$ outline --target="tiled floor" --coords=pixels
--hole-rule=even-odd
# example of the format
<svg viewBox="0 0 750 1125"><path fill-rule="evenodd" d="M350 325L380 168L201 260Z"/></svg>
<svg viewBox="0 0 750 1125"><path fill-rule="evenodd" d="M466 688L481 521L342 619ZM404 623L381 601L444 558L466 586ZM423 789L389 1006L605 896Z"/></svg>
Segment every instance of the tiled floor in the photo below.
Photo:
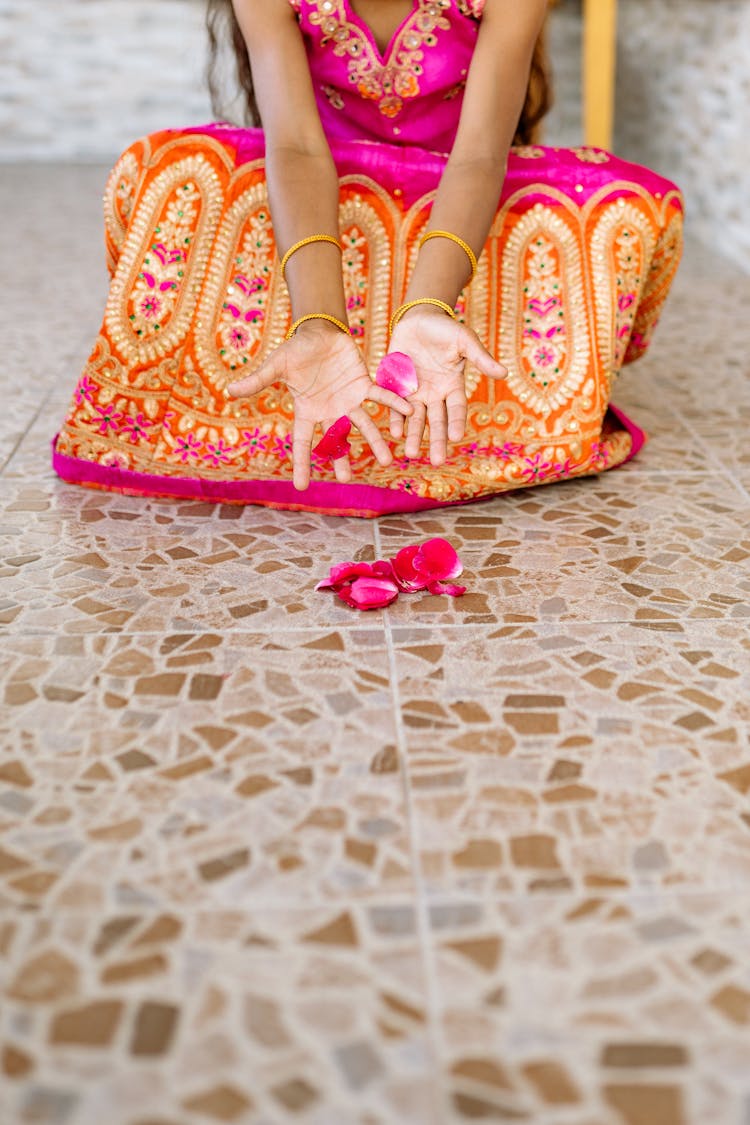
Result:
<svg viewBox="0 0 750 1125"><path fill-rule="evenodd" d="M536 1125L748 1125L750 1118L750 634L749 279L692 246L652 355L624 376L617 399L650 429L653 440L635 464L602 478L516 494L475 508L372 522L123 498L61 485L49 470L48 445L97 325L104 289L98 206L103 171L95 168L3 169L0 210L12 238L4 240L0 436L2 521L0 830L0 1121L9 1125L284 1125L435 1125L463 1121L524 1121ZM438 533L452 539L464 557L469 592L462 600L403 598L388 612L361 616L312 587L334 560L391 555L400 544Z"/></svg>

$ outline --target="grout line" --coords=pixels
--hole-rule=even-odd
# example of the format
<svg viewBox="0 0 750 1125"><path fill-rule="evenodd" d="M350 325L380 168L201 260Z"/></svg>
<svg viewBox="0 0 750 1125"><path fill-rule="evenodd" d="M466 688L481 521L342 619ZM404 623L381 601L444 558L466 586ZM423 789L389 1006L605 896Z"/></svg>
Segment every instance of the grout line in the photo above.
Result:
<svg viewBox="0 0 750 1125"><path fill-rule="evenodd" d="M675 413L680 422L689 433L693 440L703 453L708 463L717 466L709 471L715 476L719 476L724 481L729 483L732 490L738 490L746 497L748 497L748 491L740 480L732 474L730 470L720 461L712 449L697 432L688 418L675 408Z"/></svg>
<svg viewBox="0 0 750 1125"><path fill-rule="evenodd" d="M425 978L429 1041L432 1047L435 1103L434 1110L436 1114L434 1125L448 1125L448 1093L444 1084L443 1063L446 1057L445 1043L440 1018L437 975L429 919L429 908L422 875L419 846L419 830L416 818L410 777L407 762L407 740L404 728L395 649L389 612L385 609L385 635L390 677L397 748L401 764L406 818L415 891L415 906L418 939L422 952L422 962ZM382 556L382 548L379 523L375 520L373 529L377 558Z"/></svg>
<svg viewBox="0 0 750 1125"><path fill-rule="evenodd" d="M44 410L47 406L52 393L51 390L46 393L23 432L19 437L6 459L0 470L0 478L2 478L12 462L17 453ZM31 481L25 481L22 483L35 483L33 480ZM4 480L1 484L5 484ZM5 478L9 480L12 478Z"/></svg>
<svg viewBox="0 0 750 1125"><path fill-rule="evenodd" d="M400 645L423 639L423 635L462 631L472 635L494 629L531 630L539 640L556 638L561 632L620 627L636 629L643 633L687 638L692 633L713 630L722 625L735 625L745 620L724 615L707 618L677 618L638 623L631 618L616 619L540 620L518 623L497 619L492 622L467 623L463 622L439 623L397 622L382 629L372 625L347 627L331 622L275 630L273 637L319 636L323 632L337 631L346 636L376 635L382 648L392 637L391 630L408 630L410 634L419 633L417 638L410 637L395 643ZM0 635L9 639L54 638L160 638L166 635L197 637L221 632L223 641L229 643L235 638L255 637L268 634L267 623L259 623L255 628L227 630L225 626L209 625L198 627L168 623L161 629L150 630L108 627L97 629L65 631L65 626L80 623L81 617L44 628L20 625L17 629L0 625ZM739 640L713 637L711 642L721 648L735 648ZM511 643L534 638L520 637L516 633L492 639ZM622 646L622 638L607 643ZM664 629L664 625L678 627Z"/></svg>

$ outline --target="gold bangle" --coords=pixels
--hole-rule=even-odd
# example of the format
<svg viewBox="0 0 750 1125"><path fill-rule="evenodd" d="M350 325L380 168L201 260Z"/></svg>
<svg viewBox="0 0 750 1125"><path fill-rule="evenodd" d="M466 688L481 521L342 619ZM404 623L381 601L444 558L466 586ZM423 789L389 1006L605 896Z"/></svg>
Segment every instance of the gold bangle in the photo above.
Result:
<svg viewBox="0 0 750 1125"><path fill-rule="evenodd" d="M427 233L422 237L417 248L421 249L428 240L438 237L446 238L452 241L461 247L464 251L469 259L471 267L471 276L470 280L473 280L476 274L478 266L476 255L468 243L456 235L450 232L439 230L435 230Z"/></svg>
<svg viewBox="0 0 750 1125"><path fill-rule="evenodd" d="M391 335L400 321L407 311L419 305L432 305L437 307L446 313L453 319L458 319L455 310L445 302L434 298L420 298L402 305L393 313L390 323L390 333Z"/></svg>
<svg viewBox="0 0 750 1125"><path fill-rule="evenodd" d="M340 240L332 235L315 235L302 239L289 248L282 258L280 267L282 276L286 282L286 277L285 272L288 261L296 251L310 244L321 242L327 242L337 246L341 252L343 252Z"/></svg>
<svg viewBox="0 0 750 1125"><path fill-rule="evenodd" d="M284 339L290 340L300 326L305 322L318 319L330 322L347 335L351 336L351 329L344 322L329 314L321 313L312 313L298 318L292 325Z"/></svg>

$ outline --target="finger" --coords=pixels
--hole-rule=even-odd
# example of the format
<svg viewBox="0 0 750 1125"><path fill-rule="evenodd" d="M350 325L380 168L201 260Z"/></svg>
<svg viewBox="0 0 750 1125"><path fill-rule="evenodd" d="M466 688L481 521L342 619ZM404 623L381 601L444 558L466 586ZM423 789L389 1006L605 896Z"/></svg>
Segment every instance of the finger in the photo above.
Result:
<svg viewBox="0 0 750 1125"><path fill-rule="evenodd" d="M334 472L337 482L343 484L348 483L351 479L351 467L348 455L333 461L333 466Z"/></svg>
<svg viewBox="0 0 750 1125"><path fill-rule="evenodd" d="M348 483L351 479L352 474L349 456L345 455L332 461L332 465L335 477L338 483ZM338 420L338 418L331 417L322 420L321 426L325 434Z"/></svg>
<svg viewBox="0 0 750 1125"><path fill-rule="evenodd" d="M278 347L257 370L246 377L228 384L225 389L229 397L240 397L251 396L268 387L283 377L286 367L285 358Z"/></svg>
<svg viewBox="0 0 750 1125"><path fill-rule="evenodd" d="M370 446L378 462L383 466L388 466L392 461L392 454L380 431L377 426L364 409L358 407L349 412L348 417L358 429Z"/></svg>
<svg viewBox="0 0 750 1125"><path fill-rule="evenodd" d="M404 429L404 417L399 411L391 410L390 413L390 423L389 427L391 436L398 441L403 437Z"/></svg>
<svg viewBox="0 0 750 1125"><path fill-rule="evenodd" d="M403 416L407 417L411 415L413 411L412 405L405 399L391 391L373 384L371 389L366 396L368 400L377 402L398 412Z"/></svg>
<svg viewBox="0 0 750 1125"><path fill-rule="evenodd" d="M426 419L426 409L423 403L414 403L414 412L407 422L407 435L405 445L405 455L410 458L415 458L419 457L421 444L423 439Z"/></svg>
<svg viewBox="0 0 750 1125"><path fill-rule="evenodd" d="M293 481L295 489L303 491L308 488L310 481L311 452L314 430L314 424L310 419L295 417L293 431Z"/></svg>
<svg viewBox="0 0 750 1125"><path fill-rule="evenodd" d="M462 389L458 388L449 393L446 398L446 403L448 422L448 436L451 441L460 441L465 433L467 417L467 402L465 393Z"/></svg>
<svg viewBox="0 0 750 1125"><path fill-rule="evenodd" d="M481 342L475 333L464 325L460 325L459 340L459 352L483 374L491 378L504 379L508 374L507 367L494 358Z"/></svg>
<svg viewBox="0 0 750 1125"><path fill-rule="evenodd" d="M428 406L430 457L431 465L436 466L441 465L445 461L447 452L447 435L445 401L431 402Z"/></svg>

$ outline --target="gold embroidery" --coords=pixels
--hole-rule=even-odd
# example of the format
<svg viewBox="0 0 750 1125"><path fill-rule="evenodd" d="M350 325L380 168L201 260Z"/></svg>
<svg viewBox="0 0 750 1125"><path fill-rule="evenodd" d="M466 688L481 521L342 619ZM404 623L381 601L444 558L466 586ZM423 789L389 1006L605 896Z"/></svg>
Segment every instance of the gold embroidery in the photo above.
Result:
<svg viewBox="0 0 750 1125"><path fill-rule="evenodd" d="M113 279L106 308L105 321L113 342L125 357L135 364L153 361L173 349L187 332L196 304L209 252L223 204L223 195L217 173L203 154L176 161L159 174L138 203L131 224L130 237L126 242ZM179 230L179 207L172 195L187 184L190 188L192 226L184 262L180 263L182 274L163 329L148 331L143 339L138 334L137 315L132 311L132 297L144 268L144 261L160 237L160 221L163 217L171 232L175 230L175 224L169 216L173 207ZM200 197L200 206L192 210L192 200Z"/></svg>
<svg viewBox="0 0 750 1125"><path fill-rule="evenodd" d="M481 18L483 10L485 4L485 0L456 0L458 9L462 14L477 19Z"/></svg>
<svg viewBox="0 0 750 1125"><path fill-rule="evenodd" d="M118 255L125 237L137 189L140 167L135 153L132 149L125 152L114 167L108 179L104 195L104 209L105 227L108 243L110 272L114 272Z"/></svg>
<svg viewBox="0 0 750 1125"><path fill-rule="evenodd" d="M404 101L419 96L424 48L437 45L436 30L449 30L451 22L442 14L450 9L451 0L420 0L412 15L404 21L383 59L365 26L348 18L346 3L342 0L309 0L315 10L310 16L310 24L320 27L323 34L322 45L333 43L334 54L348 60L349 81L356 86L360 96L377 102L380 111L385 117L394 118L402 111Z"/></svg>
<svg viewBox="0 0 750 1125"><path fill-rule="evenodd" d="M590 342L587 335L582 261L577 233L551 208L537 203L516 226L504 246L502 270L504 277L513 278L512 299L503 301L502 322L505 339L510 342L508 386L519 401L537 416L547 418L581 389L589 364Z"/></svg>
<svg viewBox="0 0 750 1125"><path fill-rule="evenodd" d="M586 146L581 146L571 150L578 160L584 163L597 164L604 164L610 162L610 156L606 151Z"/></svg>
<svg viewBox="0 0 750 1125"><path fill-rule="evenodd" d="M593 233L591 245L593 260L601 267L594 271L594 294L596 302L599 352L609 381L622 364L630 340L636 313L643 289L645 265L653 259L655 240L652 224L642 209L621 198L607 206Z"/></svg>
<svg viewBox="0 0 750 1125"><path fill-rule="evenodd" d="M359 177L347 177L342 180L343 197L340 209L340 224L342 232L344 280L350 322L360 343L365 346L365 355L370 371L374 372L387 348L388 334L389 299L392 253L385 217L381 217L364 194L372 196L374 184ZM395 211L389 201L389 212ZM356 331L357 326L362 328L361 334Z"/></svg>
<svg viewBox="0 0 750 1125"><path fill-rule="evenodd" d="M198 307L196 329L196 358L207 376L213 393L220 392L233 379L238 368L260 361L282 341L290 319L289 298L275 265L275 248L265 180L259 179L231 204L221 221L206 272L205 282ZM262 175L263 164L259 161L243 166L245 176Z"/></svg>

